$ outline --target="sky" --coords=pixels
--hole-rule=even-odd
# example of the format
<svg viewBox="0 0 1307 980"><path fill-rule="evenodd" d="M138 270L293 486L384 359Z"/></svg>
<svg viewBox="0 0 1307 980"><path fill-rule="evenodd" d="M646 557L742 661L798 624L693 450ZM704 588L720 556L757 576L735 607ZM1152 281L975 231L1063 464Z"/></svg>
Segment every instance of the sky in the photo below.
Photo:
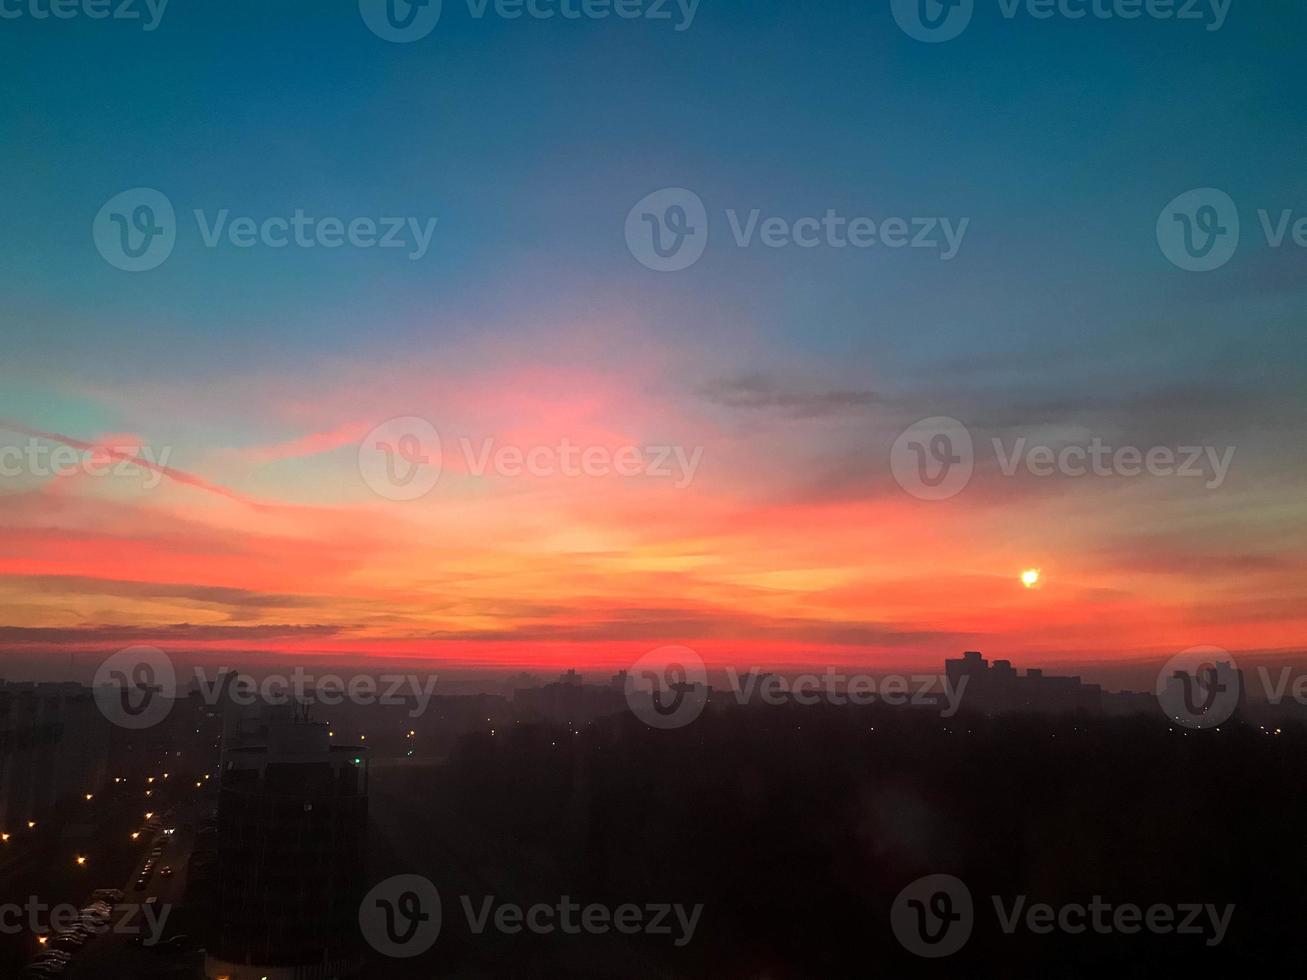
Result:
<svg viewBox="0 0 1307 980"><path fill-rule="evenodd" d="M37 658L141 643L275 660L312 656L418 659L468 669L614 669L663 644L688 644L713 665L932 666L966 648L1028 664L1110 667L1209 644L1243 655L1299 656L1307 640L1304 423L1307 419L1307 225L1307 138L1301 6L1235 1L1219 20L1205 0L1195 20L1033 14L1010 0L980 0L959 36L929 44L899 26L912 4L704 0L692 9L631 0L640 17L503 17L494 3L445 0L431 33L397 44L368 27L368 1L198 4L132 5L141 18L44 17L48 0L0 2L2 215L0 254L0 651ZM1200 188L1228 232L1233 207L1239 246L1208 272L1182 268L1158 227L1181 228L1171 203ZM1174 453L1177 471L1043 472L1030 447L1076 453L1094 446ZM113 237L134 227L142 187L172 207L171 249L154 268L129 272ZM939 499L912 476L933 451L931 418L955 419L971 444L965 484ZM316 222L399 219L395 248L285 244L296 211ZM702 203L687 268L660 272L647 236L678 227L668 201ZM850 220L874 221L876 242L853 248ZM890 246L894 218L924 244ZM816 230L831 213L843 231Z"/></svg>

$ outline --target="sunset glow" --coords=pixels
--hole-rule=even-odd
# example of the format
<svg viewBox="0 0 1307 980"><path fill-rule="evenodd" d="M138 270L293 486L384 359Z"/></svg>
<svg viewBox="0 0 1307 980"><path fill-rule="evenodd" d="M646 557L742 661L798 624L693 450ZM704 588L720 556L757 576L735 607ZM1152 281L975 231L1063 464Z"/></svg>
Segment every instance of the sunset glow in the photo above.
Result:
<svg viewBox="0 0 1307 980"><path fill-rule="evenodd" d="M980 473L956 499L918 501L894 482L886 462L889 444L913 413L853 404L800 416L761 399L752 404L664 362L589 364L537 351L535 360L433 380L437 356L272 377L239 385L68 394L86 422L69 432L41 431L51 447L173 446L166 468L99 477L80 472L29 481L6 498L0 571L9 649L108 651L142 641L178 651L424 658L464 667L621 666L663 642L685 643L713 662L931 662L973 645L1044 658L1146 656L1209 638L1230 649L1278 648L1307 633L1300 593L1300 502L1277 503L1279 491L1249 474L1233 489L1262 520L1234 541L1230 512L1198 485L1142 479L1126 494L1087 479L1042 483ZM359 469L362 435L417 405L439 428L443 466L433 490L415 501L387 500L371 490ZM692 476L668 453L667 476L497 472L492 449L565 446L569 444L618 455L622 447L675 446L699 463ZM1037 613L1010 604L1010 555L1030 545L1058 555L1060 587L1043 595ZM1027 590L1044 585L1038 568L1019 573ZM485 363L468 350L460 363Z"/></svg>
<svg viewBox="0 0 1307 980"><path fill-rule="evenodd" d="M22 301L7 316L0 421L0 653L79 668L133 643L253 665L262 659L423 660L460 670L617 669L664 643L689 645L710 664L933 666L967 648L1045 664L1153 660L1202 643L1239 653L1300 654L1307 639L1307 505L1301 492L1304 371L1296 250L1249 247L1208 278L1175 268L1155 240L1159 213L1186 188L1216 180L1243 207L1289 208L1300 196L1293 178L1295 103L1280 87L1272 124L1179 155L1205 165L1177 175L1169 148L1139 162L1140 147L1174 128L1169 103L1114 89L1103 104L1132 106L1129 126L1096 137L1064 107L1083 96L1082 78L1057 78L1052 95L1015 76L1000 95L962 86L914 122L942 52L904 36L885 9L858 10L859 33L837 32L859 114L771 63L810 15L780 4L744 43L729 16L628 51L667 87L633 109L594 83L613 76L613 42L570 22L584 62L566 73L513 56L525 24L486 23L500 60L451 59L440 44L386 45L348 12L324 8L280 24L316 50L341 52L350 72L279 60L271 82L239 63L202 66L196 51L245 51L252 34L217 11L193 11L175 26L185 40L134 59L186 84L149 86L152 111L134 126L106 127L96 104L134 105L142 90L116 57L61 74L15 51L13 82L42 97L41 161L68 161L71 173L50 182L12 140L14 227L4 264ZM105 258L91 233L99 211L137 186L166 197L176 217L175 245L157 267L134 273ZM421 249L238 246L231 229L281 222L299 210L322 225L406 215L425 235ZM661 272L628 236L648 226L637 204L682 184L703 203L712 232L693 266ZM897 220L938 247L846 247L851 228ZM742 43L759 59L738 93L719 93L714 57ZM147 157L208 116L229 119L231 138ZM899 440L923 419L954 419L962 441ZM1281 177L1238 194L1252 146ZM1111 78L1119 53L1084 52L1083 78ZM482 93L496 126L444 99L452 91ZM1010 39L1043 58L1037 31ZM713 115L687 123L686 107L713 105ZM837 70L816 53L803 73ZM1250 127L1241 101L1220 111ZM697 67L683 76L666 67L684 56Z"/></svg>

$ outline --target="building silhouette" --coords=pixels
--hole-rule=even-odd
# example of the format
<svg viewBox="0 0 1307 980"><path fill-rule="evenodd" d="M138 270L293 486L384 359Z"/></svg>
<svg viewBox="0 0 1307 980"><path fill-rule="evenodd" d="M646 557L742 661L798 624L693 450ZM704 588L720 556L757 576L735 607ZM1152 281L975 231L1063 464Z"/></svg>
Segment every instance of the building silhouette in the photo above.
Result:
<svg viewBox="0 0 1307 980"><path fill-rule="evenodd" d="M216 883L212 935L207 945L206 975L234 980L322 980L353 975L362 967L362 955L357 938L357 915L364 888L368 790L368 756L363 748L331 744L326 725L310 722L302 705L286 704L227 709L219 792Z"/></svg>
<svg viewBox="0 0 1307 980"><path fill-rule="evenodd" d="M108 781L111 726L97 706L91 689L75 683L0 683L0 832L35 819L66 801L97 791Z"/></svg>
<svg viewBox="0 0 1307 980"><path fill-rule="evenodd" d="M965 681L962 696L963 706L985 712L1032 711L1055 713L1072 712L1098 713L1104 710L1103 690L1099 685L1083 683L1078 676L1048 676L1042 669L1030 668L1022 676L1008 660L996 660L991 664L977 651L967 651L961 658L945 660L946 676L955 688Z"/></svg>

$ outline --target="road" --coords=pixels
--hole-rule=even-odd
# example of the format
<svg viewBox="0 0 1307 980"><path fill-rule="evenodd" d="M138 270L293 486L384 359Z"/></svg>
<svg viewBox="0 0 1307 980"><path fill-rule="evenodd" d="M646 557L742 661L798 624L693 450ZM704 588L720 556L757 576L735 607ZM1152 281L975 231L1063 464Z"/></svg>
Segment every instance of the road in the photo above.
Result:
<svg viewBox="0 0 1307 980"><path fill-rule="evenodd" d="M202 960L194 951L193 945L186 951L151 949L135 942L135 938L167 939L179 934L175 913L185 894L185 873L194 844L199 806L195 804L183 804L146 847L127 882L121 885L125 898L114 911L113 930L83 947L65 975L72 980L118 980L122 978L202 978ZM138 891L134 886L151 849L161 841L165 848L145 889ZM151 897L159 911L146 914L143 908ZM161 876L160 869L171 866L175 874L167 878ZM175 835L163 834L168 827L175 827Z"/></svg>

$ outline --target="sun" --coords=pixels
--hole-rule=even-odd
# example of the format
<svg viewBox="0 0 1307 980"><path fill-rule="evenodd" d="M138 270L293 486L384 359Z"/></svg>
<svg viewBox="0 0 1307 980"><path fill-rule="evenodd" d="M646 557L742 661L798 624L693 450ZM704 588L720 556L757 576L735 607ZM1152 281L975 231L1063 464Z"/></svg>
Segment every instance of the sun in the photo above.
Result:
<svg viewBox="0 0 1307 980"><path fill-rule="evenodd" d="M1020 579L1023 585L1028 589L1032 589L1038 586L1041 581L1041 570L1037 568L1033 568L1022 571L1020 575Z"/></svg>

